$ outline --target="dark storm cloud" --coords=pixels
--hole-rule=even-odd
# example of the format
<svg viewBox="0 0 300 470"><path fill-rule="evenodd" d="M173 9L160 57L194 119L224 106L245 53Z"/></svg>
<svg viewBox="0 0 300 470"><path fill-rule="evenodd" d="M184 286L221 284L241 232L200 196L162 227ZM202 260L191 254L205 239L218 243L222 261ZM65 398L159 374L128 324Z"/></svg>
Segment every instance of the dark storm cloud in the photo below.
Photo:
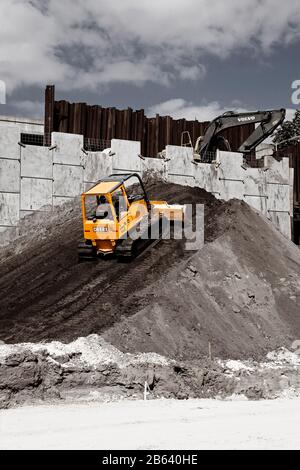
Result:
<svg viewBox="0 0 300 470"><path fill-rule="evenodd" d="M152 113L161 110L166 113L196 115L200 119L231 106L239 109L259 107L259 103L271 104L284 101L289 92L289 79L297 79L296 60L291 57L286 64L286 57L290 51L298 48L300 33L300 8L298 0L250 0L162 0L155 2L148 0L110 0L0 0L0 78L6 82L8 92L6 112L10 110L23 114L42 113L42 90L47 83L56 83L58 91L63 97L107 105L141 107L151 108ZM5 113L2 105L0 112Z"/></svg>

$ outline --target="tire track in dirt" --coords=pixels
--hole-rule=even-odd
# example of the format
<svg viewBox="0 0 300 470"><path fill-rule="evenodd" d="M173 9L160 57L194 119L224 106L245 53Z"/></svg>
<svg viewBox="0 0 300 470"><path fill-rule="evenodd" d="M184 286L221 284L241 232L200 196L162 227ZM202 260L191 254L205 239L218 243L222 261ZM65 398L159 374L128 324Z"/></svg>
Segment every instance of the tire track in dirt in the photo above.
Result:
<svg viewBox="0 0 300 470"><path fill-rule="evenodd" d="M77 199L74 203L75 210L69 211L66 217L61 209L57 221L54 217L52 224L47 219L38 221L36 232L34 225L29 226L28 235L7 250L7 257L0 265L0 339L7 342L36 341L54 339L69 341L79 336L91 333L99 333L119 320L122 315L131 316L138 307L135 299L129 309L130 299L141 292L143 288L163 277L170 267L182 260L184 254L181 244L174 240L168 241L163 240L139 258L128 264L119 263L115 260L100 260L95 263L77 264L77 245L82 236L82 227ZM149 186L152 199L165 199L171 202L184 202L207 201L208 206L221 204L211 195L197 188L186 188L175 185L164 185L157 183ZM48 224L47 229L43 231L43 223Z"/></svg>

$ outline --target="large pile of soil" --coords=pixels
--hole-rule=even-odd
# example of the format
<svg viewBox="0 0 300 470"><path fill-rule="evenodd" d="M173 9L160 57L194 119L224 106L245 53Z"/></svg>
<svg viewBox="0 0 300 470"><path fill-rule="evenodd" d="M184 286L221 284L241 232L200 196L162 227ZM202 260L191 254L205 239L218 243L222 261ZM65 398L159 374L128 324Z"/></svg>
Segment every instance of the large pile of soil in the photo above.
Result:
<svg viewBox="0 0 300 470"><path fill-rule="evenodd" d="M300 251L294 244L284 238L270 223L244 203L240 201L230 201L217 209L214 215L219 231L218 236L201 250L171 267L163 277L136 296L136 302L141 304L139 311L129 318L125 318L103 333L105 339L129 352L144 351L153 351L181 359L199 358L211 354L216 357L244 358L248 357L261 358L264 353L281 346L291 347L293 341L300 338Z"/></svg>
<svg viewBox="0 0 300 470"><path fill-rule="evenodd" d="M94 333L101 334L121 351L144 352L151 351L181 359L191 359L207 356L210 342L212 355L238 358L251 355L257 357L278 346L290 346L291 341L300 337L300 253L297 247L280 235L272 225L244 203L238 201L220 202L203 190L170 184L155 183L149 186L151 197L179 203L205 203L205 233L206 245L197 253L186 252L182 241L162 241L138 259L129 264L121 264L113 260L82 264L77 263L77 242L82 236L79 200L70 203L47 218L37 214L24 220L22 228L23 236L1 252L0 275L0 340L10 343L25 341L58 340L65 342Z"/></svg>

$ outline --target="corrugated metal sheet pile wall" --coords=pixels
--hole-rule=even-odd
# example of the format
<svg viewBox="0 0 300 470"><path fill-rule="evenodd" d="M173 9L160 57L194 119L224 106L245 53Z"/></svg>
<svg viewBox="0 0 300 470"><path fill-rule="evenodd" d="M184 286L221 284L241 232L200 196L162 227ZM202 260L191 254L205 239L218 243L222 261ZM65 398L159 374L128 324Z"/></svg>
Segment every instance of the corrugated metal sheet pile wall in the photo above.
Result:
<svg viewBox="0 0 300 470"><path fill-rule="evenodd" d="M80 134L92 139L111 140L112 138L141 141L142 145L142 155L148 157L156 157L158 152L162 151L167 144L176 145L181 145L181 135L183 131L189 131L194 146L198 136L203 135L209 122L190 121L183 119L174 119L169 116L157 116L149 119L143 110L134 111L130 108L121 111L115 108L104 108L98 105L92 106L85 103L70 103L64 100L60 101L55 101L55 89L52 85L46 87L45 102L45 136L49 135L53 131ZM233 151L238 149L239 145L254 131L254 124L247 125L231 129L223 134L229 140Z"/></svg>

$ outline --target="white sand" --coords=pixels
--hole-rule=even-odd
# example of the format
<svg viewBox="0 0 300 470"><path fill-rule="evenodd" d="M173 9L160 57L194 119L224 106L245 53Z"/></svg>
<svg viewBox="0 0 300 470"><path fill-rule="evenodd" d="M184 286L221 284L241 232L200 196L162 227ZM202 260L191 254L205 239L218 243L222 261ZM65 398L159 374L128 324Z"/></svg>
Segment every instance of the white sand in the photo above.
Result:
<svg viewBox="0 0 300 470"><path fill-rule="evenodd" d="M0 449L167 449L280 449L300 449L300 399L280 399L255 402L238 400L233 401L199 400L177 401L173 400L139 401L125 401L113 403L98 403L70 405L54 405L26 407L0 411Z"/></svg>

